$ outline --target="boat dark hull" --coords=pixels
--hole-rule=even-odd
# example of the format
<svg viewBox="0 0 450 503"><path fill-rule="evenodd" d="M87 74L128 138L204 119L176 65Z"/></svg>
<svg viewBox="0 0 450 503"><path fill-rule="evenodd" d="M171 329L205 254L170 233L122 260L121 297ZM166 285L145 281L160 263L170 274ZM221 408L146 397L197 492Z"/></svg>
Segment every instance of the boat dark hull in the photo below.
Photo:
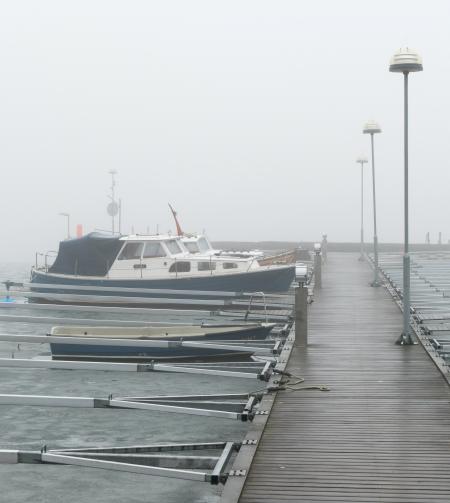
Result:
<svg viewBox="0 0 450 503"><path fill-rule="evenodd" d="M242 351L207 348L192 348L183 346L177 347L164 347L160 348L150 347L116 346L69 344L51 343L50 346L52 355L52 359L71 360L83 360L133 362L168 361L202 361L240 359L250 357L252 353L243 348Z"/></svg>
<svg viewBox="0 0 450 503"><path fill-rule="evenodd" d="M191 291L190 298L208 298L207 294L202 296L201 292L286 292L295 278L295 266L288 266L279 268L263 269L246 273L222 275L215 275L191 278L157 279L153 280L143 279L129 279L119 280L115 279L81 278L74 276L60 276L38 271L33 271L31 282L31 292L55 294L65 294L113 297L161 297L161 291L156 294L143 290L167 290L162 296L172 298L183 298L183 290ZM95 287L95 290L85 290L78 288L83 286ZM192 291L199 291L198 295L192 296ZM121 289L134 289L131 293ZM46 284L53 287L48 289L44 288ZM33 283L40 285L33 287ZM77 287L75 290L70 287Z"/></svg>

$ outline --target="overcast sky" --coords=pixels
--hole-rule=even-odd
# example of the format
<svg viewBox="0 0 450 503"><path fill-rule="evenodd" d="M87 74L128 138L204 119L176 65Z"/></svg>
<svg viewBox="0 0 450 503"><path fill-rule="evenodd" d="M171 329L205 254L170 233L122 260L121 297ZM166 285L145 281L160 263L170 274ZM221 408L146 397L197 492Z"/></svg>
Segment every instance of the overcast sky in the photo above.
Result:
<svg viewBox="0 0 450 503"><path fill-rule="evenodd" d="M433 241L442 230L445 242L450 239L449 206L450 8L447 1L246 1L129 1L93 0L73 2L19 0L0 4L0 80L1 260L33 260L35 250L53 250L65 234L65 222L58 212L70 212L73 224L82 223L85 230L111 227L106 211L110 181L108 170L117 169L117 191L123 202L123 231L150 232L174 228L167 205L170 201L178 211L183 226L187 231L206 230L212 240L316 240L325 232L331 241L359 241L359 168L354 159L361 153L369 155L369 138L361 133L365 120L376 119L384 131L375 138L379 241L401 241L403 231L402 76L388 73L389 58L401 46L410 45L423 55L424 72L410 76L410 157L411 239L422 243L428 230ZM372 236L370 169L366 169L366 237Z"/></svg>

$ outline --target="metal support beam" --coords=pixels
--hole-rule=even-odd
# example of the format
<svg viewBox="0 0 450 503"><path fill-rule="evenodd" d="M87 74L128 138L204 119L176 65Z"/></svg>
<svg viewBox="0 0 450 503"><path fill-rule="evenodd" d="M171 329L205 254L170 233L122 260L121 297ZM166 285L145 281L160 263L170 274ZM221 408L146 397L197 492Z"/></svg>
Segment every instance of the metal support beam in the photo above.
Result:
<svg viewBox="0 0 450 503"><path fill-rule="evenodd" d="M269 370L266 367L270 368L272 362L267 362L261 371L247 372L229 370L225 370L205 367L195 366L187 367L183 365L171 365L155 363L144 364L126 363L120 363L89 361L74 361L54 360L34 359L0 358L0 367L57 369L62 370L88 370L138 372L166 372L179 373L198 374L242 378L266 380L266 374Z"/></svg>
<svg viewBox="0 0 450 503"><path fill-rule="evenodd" d="M38 451L0 450L0 464L36 463L70 465L134 473L146 475L181 479L215 484L224 483L227 478L227 466L234 452L240 449L240 444L232 442L211 444L175 444L163 446L138 446L124 447L71 449L51 450L47 451L46 447ZM151 452L159 453L168 452L173 453L177 451L184 452L188 450L197 451L207 449L221 450L221 454L217 457L205 456L190 456L182 455L177 458L174 454L168 455L147 455ZM210 472L198 471L205 468L213 470ZM192 469L184 469L187 465Z"/></svg>
<svg viewBox="0 0 450 503"><path fill-rule="evenodd" d="M184 317L188 314L197 315L202 318L211 316L211 311L207 310L191 309L184 309L145 307L130 307L114 306L61 304L50 304L19 302L6 302L0 301L0 307L10 310L17 311L45 311L82 312L111 313L123 315L131 314L133 316L137 314L143 314L150 317L155 314L160 315L164 318L178 316ZM174 325L185 324L185 322L181 323L153 322L152 320L151 325L165 324L163 325ZM91 317L90 321L95 321Z"/></svg>
<svg viewBox="0 0 450 503"><path fill-rule="evenodd" d="M178 297L164 297L158 298L154 297L134 296L102 295L94 295L70 293L46 292L41 292L33 291L31 292L21 292L21 296L34 299L41 299L68 303L87 302L95 304L101 304L134 305L155 305L159 306L166 305L193 305L215 307L229 306L232 301L219 299L209 299Z"/></svg>
<svg viewBox="0 0 450 503"><path fill-rule="evenodd" d="M10 405L56 407L93 408L137 409L149 411L204 416L245 421L254 419L254 409L259 401L258 397L245 395L246 401L228 401L214 402L216 395L204 395L201 400L189 396L181 397L177 400L172 397L157 396L153 397L126 397L108 398L28 395L0 394L0 405Z"/></svg>

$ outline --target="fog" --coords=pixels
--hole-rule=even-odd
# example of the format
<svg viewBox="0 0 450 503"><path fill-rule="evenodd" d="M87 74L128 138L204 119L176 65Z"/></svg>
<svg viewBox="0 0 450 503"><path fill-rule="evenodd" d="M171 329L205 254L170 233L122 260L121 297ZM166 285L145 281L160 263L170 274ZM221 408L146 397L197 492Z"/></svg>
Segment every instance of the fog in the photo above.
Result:
<svg viewBox="0 0 450 503"><path fill-rule="evenodd" d="M86 231L111 228L106 209L110 184L109 169L117 170L117 193L123 203L123 233L174 229L167 202L174 204L186 231L206 231L212 240L315 240L326 231L330 241L359 241L359 165L354 161L359 154L369 155L369 137L361 132L365 120L378 120L384 132L375 137L379 240L397 242L402 240L403 155L402 76L388 72L389 59L398 48L407 45L419 51L424 61L424 72L410 76L410 167L411 241L423 242L429 230L433 242L441 230L445 243L450 237L447 200L449 183L448 120L450 109L450 57L449 4L444 1L333 1L311 2L287 1L90 1L67 2L45 0L2 2L0 20L0 105L1 233L0 260L34 260L34 252L54 249L66 233L66 221L58 212L69 212L73 226L80 222ZM366 237L372 236L369 168L366 172Z"/></svg>

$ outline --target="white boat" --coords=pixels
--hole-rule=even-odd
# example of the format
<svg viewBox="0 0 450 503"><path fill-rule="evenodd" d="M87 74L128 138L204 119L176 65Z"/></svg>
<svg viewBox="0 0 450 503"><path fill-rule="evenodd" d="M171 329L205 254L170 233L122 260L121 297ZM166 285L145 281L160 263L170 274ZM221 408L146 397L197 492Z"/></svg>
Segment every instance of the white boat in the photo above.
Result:
<svg viewBox="0 0 450 503"><path fill-rule="evenodd" d="M80 238L61 241L57 258L50 267L35 267L32 271L31 292L48 293L49 301L54 301L54 294L63 294L74 293L78 296L85 294L110 297L117 296L152 297L152 289L159 295L163 292L185 291L216 292L280 292L287 291L295 277L295 265L261 265L255 257L234 257L210 254L191 254L180 237L168 235L141 235L115 236L97 233L92 233Z"/></svg>

